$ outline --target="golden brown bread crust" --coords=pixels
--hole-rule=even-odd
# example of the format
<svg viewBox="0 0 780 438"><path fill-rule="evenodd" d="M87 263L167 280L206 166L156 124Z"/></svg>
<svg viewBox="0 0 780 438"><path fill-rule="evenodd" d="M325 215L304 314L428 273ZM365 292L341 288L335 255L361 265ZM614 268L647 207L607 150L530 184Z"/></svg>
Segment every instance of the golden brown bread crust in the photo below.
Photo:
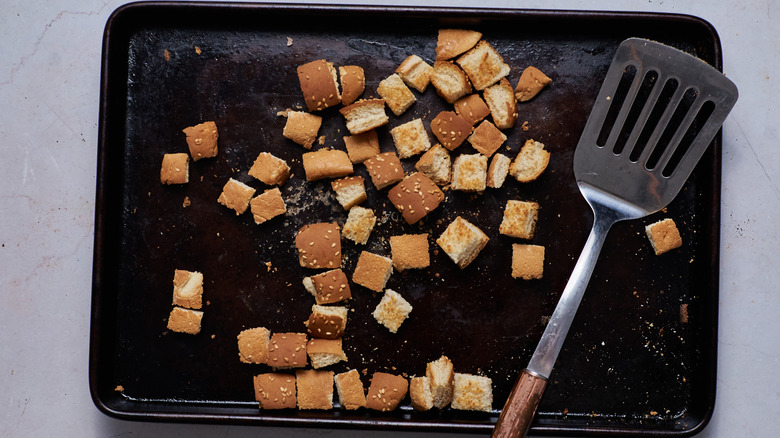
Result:
<svg viewBox="0 0 780 438"><path fill-rule="evenodd" d="M275 333L270 337L269 344L269 351L268 364L275 369L300 368L307 366L307 355L306 351L307 337L305 333Z"/></svg>
<svg viewBox="0 0 780 438"><path fill-rule="evenodd" d="M454 262L462 269L466 268L474 260L489 241L488 236L477 227L458 215L449 225L436 241L437 243Z"/></svg>
<svg viewBox="0 0 780 438"><path fill-rule="evenodd" d="M497 127L501 129L508 129L514 127L518 118L517 107L517 103L511 86L506 78L502 78L498 83L486 88L483 93L486 103L490 110L494 122Z"/></svg>
<svg viewBox="0 0 780 438"><path fill-rule="evenodd" d="M453 166L453 172L451 186L452 190L457 190L471 192L480 192L484 191L486 187L487 167L487 157L482 154L462 154L457 157Z"/></svg>
<svg viewBox="0 0 780 438"><path fill-rule="evenodd" d="M410 269L420 269L430 266L430 262L428 234L406 234L390 237L390 242L393 264L394 268L399 271Z"/></svg>
<svg viewBox="0 0 780 438"><path fill-rule="evenodd" d="M334 373L330 371L304 370L297 370L296 375L297 399L298 408L302 410L313 409L326 410L332 408L333 388L333 379Z"/></svg>
<svg viewBox="0 0 780 438"><path fill-rule="evenodd" d="M350 65L348 66L340 66L339 69L342 91L342 98L341 103L346 106L355 103L365 90L365 77L363 68L355 65Z"/></svg>
<svg viewBox="0 0 780 438"><path fill-rule="evenodd" d="M391 201L401 213L408 224L413 224L417 222L439 206L444 199L444 194L438 186L429 178L420 172L415 172L402 180L399 184L394 187L388 192L388 196Z"/></svg>
<svg viewBox="0 0 780 438"><path fill-rule="evenodd" d="M168 329L177 332L191 334L198 334L201 329L201 323L203 312L197 310L187 309L179 307L174 307L170 313L167 326Z"/></svg>
<svg viewBox="0 0 780 438"><path fill-rule="evenodd" d="M377 93L384 99L386 104L397 117L403 114L417 99L398 74L394 73L389 76L380 82L377 88Z"/></svg>
<svg viewBox="0 0 780 438"><path fill-rule="evenodd" d="M538 69L532 66L528 66L522 73L515 90L516 99L520 102L524 102L529 100L536 96L541 90L551 83L551 79Z"/></svg>
<svg viewBox="0 0 780 438"><path fill-rule="evenodd" d="M261 224L279 215L286 213L286 205L281 195L281 191L277 187L264 191L263 193L253 198L250 202L250 210L256 224Z"/></svg>
<svg viewBox="0 0 780 438"><path fill-rule="evenodd" d="M350 210L342 231L343 236L359 244L366 244L367 241L376 223L377 219L372 209L365 208L358 206L353 206Z"/></svg>
<svg viewBox="0 0 780 438"><path fill-rule="evenodd" d="M362 163L367 159L379 154L380 150L378 139L378 136L375 130L371 130L364 133L343 137L350 160L354 163Z"/></svg>
<svg viewBox="0 0 780 438"><path fill-rule="evenodd" d="M671 250L682 246L682 240L678 229L673 219L667 218L646 226L645 230L656 255L660 255Z"/></svg>
<svg viewBox="0 0 780 438"><path fill-rule="evenodd" d="M532 139L528 139L525 143L516 157L510 166L509 173L519 182L529 182L538 179L547 167L550 160L550 152L546 151L543 144Z"/></svg>
<svg viewBox="0 0 780 438"><path fill-rule="evenodd" d="M461 29L439 29L436 50L436 60L447 60L459 55L474 47L483 35L480 32Z"/></svg>
<svg viewBox="0 0 780 438"><path fill-rule="evenodd" d="M348 210L366 200L367 196L365 190L363 177L359 176L351 176L332 181L331 184L332 189L336 192L337 199L344 209Z"/></svg>
<svg viewBox="0 0 780 438"><path fill-rule="evenodd" d="M207 121L200 124L183 129L191 156L195 162L203 158L216 157L218 149L218 131L215 122L211 121Z"/></svg>
<svg viewBox="0 0 780 438"><path fill-rule="evenodd" d="M416 411L429 411L433 406L433 399L430 386L430 379L424 376L422 377L415 377L410 380L409 392L412 406Z"/></svg>
<svg viewBox="0 0 780 438"><path fill-rule="evenodd" d="M500 233L506 235L523 239L532 239L534 234L538 215L539 204L535 202L530 202L515 200L508 200L503 214L503 218L499 228Z"/></svg>
<svg viewBox="0 0 780 438"><path fill-rule="evenodd" d="M283 185L289 179L290 173L290 168L285 161L267 152L261 152L254 162L248 173L255 178L268 185Z"/></svg>
<svg viewBox="0 0 780 438"><path fill-rule="evenodd" d="M321 149L316 151L304 153L302 157L304 169L306 175L307 181L313 181L325 178L336 178L348 175L353 172L353 166L346 152L340 150L326 149Z"/></svg>
<svg viewBox="0 0 780 438"><path fill-rule="evenodd" d="M161 167L160 178L162 184L181 184L188 183L189 179L189 156L185 153L175 153L171 154L164 154Z"/></svg>
<svg viewBox="0 0 780 438"><path fill-rule="evenodd" d="M436 61L434 64L431 79L431 83L436 90L438 95L443 98L449 103L453 103L473 90L466 73L452 61Z"/></svg>
<svg viewBox="0 0 780 438"><path fill-rule="evenodd" d="M237 341L238 345L240 362L244 363L267 364L268 360L269 349L270 331L263 327L257 327L244 330L237 335Z"/></svg>
<svg viewBox="0 0 780 438"><path fill-rule="evenodd" d="M346 274L340 269L334 269L310 277L315 291L315 300L317 304L331 304L346 300L351 298L351 292Z"/></svg>
<svg viewBox="0 0 780 438"><path fill-rule="evenodd" d="M492 381L489 377L460 373L455 373L454 378L454 388L453 399L451 405L452 409L490 412L492 408Z"/></svg>
<svg viewBox="0 0 780 438"><path fill-rule="evenodd" d="M232 178L230 178L228 182L224 185L223 190L217 201L228 208L233 209L237 215L244 213L248 207L251 199L256 190L251 187Z"/></svg>
<svg viewBox="0 0 780 438"><path fill-rule="evenodd" d="M431 146L430 140L423 124L422 119L417 118L397 126L391 129L390 132L400 159L404 159L427 151Z"/></svg>
<svg viewBox="0 0 780 438"><path fill-rule="evenodd" d="M456 113L452 111L442 111L430 122L431 130L437 138L442 146L451 151L460 146L468 137L471 133L472 129L472 125L461 117Z"/></svg>
<svg viewBox="0 0 780 438"><path fill-rule="evenodd" d="M297 234L295 242L298 249L300 266L315 269L335 269L341 267L341 248L339 227L337 223L334 222L330 223L318 223L306 225L301 228Z"/></svg>
<svg viewBox="0 0 780 438"><path fill-rule="evenodd" d="M173 295L172 304L186 308L197 309L201 309L202 305L203 283L203 277L202 273L196 271L194 272L176 269L174 273L173 286Z"/></svg>
<svg viewBox="0 0 780 438"><path fill-rule="evenodd" d="M512 244L512 278L521 278L526 280L535 279L542 279L543 273L545 246L522 244Z"/></svg>
<svg viewBox="0 0 780 438"><path fill-rule="evenodd" d="M255 398L259 403L260 409L293 409L297 407L296 388L296 380L294 375L281 373L265 373L253 377L254 384Z"/></svg>
<svg viewBox="0 0 780 438"><path fill-rule="evenodd" d="M487 186L493 188L500 188L503 184L508 173L511 163L511 159L502 154L495 154L491 160L487 173Z"/></svg>
<svg viewBox="0 0 780 438"><path fill-rule="evenodd" d="M420 92L424 92L430 82L430 78L432 73L432 67L417 55L410 55L403 61L395 71L402 79L406 84L414 88Z"/></svg>
<svg viewBox="0 0 780 438"><path fill-rule="evenodd" d="M449 183L451 178L451 160L448 151L441 145L437 144L423 154L415 165L416 169L424 174L434 182L441 186Z"/></svg>
<svg viewBox="0 0 780 438"><path fill-rule="evenodd" d="M341 102L341 96L339 92L335 69L332 63L323 59L310 62L297 67L297 71L302 92L309 111L316 111L337 105Z"/></svg>
<svg viewBox="0 0 780 438"><path fill-rule="evenodd" d="M405 397L408 391L408 382L404 377L387 373L379 372L375 372L371 380L371 384L368 391L366 408L382 411L392 411L396 409L400 403Z"/></svg>
<svg viewBox="0 0 780 438"><path fill-rule="evenodd" d="M365 391L361 381L357 370L353 369L345 373L337 374L334 378L340 402L343 408L350 410L355 410L366 406L366 402Z"/></svg>
<svg viewBox="0 0 780 438"><path fill-rule="evenodd" d="M472 146L479 152L487 157L489 157L495 153L507 139L507 136L500 131L494 124L487 120L482 122L475 128L473 133L468 139Z"/></svg>
<svg viewBox="0 0 780 438"><path fill-rule="evenodd" d="M455 112L473 126L478 122L482 120L490 114L490 111L487 105L480 95L475 93L461 98L454 103Z"/></svg>
<svg viewBox="0 0 780 438"><path fill-rule="evenodd" d="M304 147L310 150L315 141L322 122L322 118L316 115L300 111L288 111L286 124L283 130L283 136Z"/></svg>
<svg viewBox="0 0 780 438"><path fill-rule="evenodd" d="M366 251L362 251L357 263L352 277L352 281L358 284L376 292L382 292L386 283L392 272L392 259Z"/></svg>
<svg viewBox="0 0 780 438"><path fill-rule="evenodd" d="M313 305L311 314L309 318L305 323L307 327L307 331L310 336L323 339L337 339L343 337L347 322L347 312L346 307L336 306L327 306Z"/></svg>
<svg viewBox="0 0 780 438"><path fill-rule="evenodd" d="M365 165L374 185L380 190L403 179L405 174L398 156L393 152L386 152L377 155L364 161Z"/></svg>
<svg viewBox="0 0 780 438"><path fill-rule="evenodd" d="M500 79L505 77L510 72L510 68L503 60L500 54L487 41L481 40L475 46L456 60L457 64L466 72L473 86L477 90L483 90L499 81Z"/></svg>
<svg viewBox="0 0 780 438"><path fill-rule="evenodd" d="M386 289L379 303L376 307L372 314L376 321L383 325L392 333L396 333L402 324L413 310L413 306L399 294L391 289Z"/></svg>
<svg viewBox="0 0 780 438"><path fill-rule="evenodd" d="M439 359L426 363L426 376L429 380L433 399L433 405L438 408L442 409L451 403L453 395L454 383L454 367L451 361L448 357L443 355Z"/></svg>
<svg viewBox="0 0 780 438"><path fill-rule="evenodd" d="M387 124L389 120L384 110L385 102L383 99L362 99L348 106L342 108L338 111L345 117L347 128L350 133L354 135L369 131L383 125Z"/></svg>

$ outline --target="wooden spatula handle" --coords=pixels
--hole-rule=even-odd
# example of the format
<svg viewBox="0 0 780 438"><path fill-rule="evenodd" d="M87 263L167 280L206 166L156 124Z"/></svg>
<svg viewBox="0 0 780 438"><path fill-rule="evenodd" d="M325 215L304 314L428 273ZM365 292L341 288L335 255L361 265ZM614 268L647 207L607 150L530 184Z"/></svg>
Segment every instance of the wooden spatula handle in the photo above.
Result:
<svg viewBox="0 0 780 438"><path fill-rule="evenodd" d="M527 370L523 370L502 411L492 435L493 438L505 438L526 436L536 411L541 398L547 386L547 379L532 373Z"/></svg>

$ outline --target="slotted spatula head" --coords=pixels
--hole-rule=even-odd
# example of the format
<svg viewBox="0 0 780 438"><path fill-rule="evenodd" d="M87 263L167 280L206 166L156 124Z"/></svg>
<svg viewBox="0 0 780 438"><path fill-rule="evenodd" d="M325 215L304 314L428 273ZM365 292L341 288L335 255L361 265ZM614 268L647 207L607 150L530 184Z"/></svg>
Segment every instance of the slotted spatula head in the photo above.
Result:
<svg viewBox="0 0 780 438"><path fill-rule="evenodd" d="M581 190L593 192L599 196L620 204L626 219L642 217L665 207L677 194L720 128L738 98L737 87L719 71L700 60L679 50L646 39L630 38L621 43L613 60L580 139L574 157L574 173Z"/></svg>

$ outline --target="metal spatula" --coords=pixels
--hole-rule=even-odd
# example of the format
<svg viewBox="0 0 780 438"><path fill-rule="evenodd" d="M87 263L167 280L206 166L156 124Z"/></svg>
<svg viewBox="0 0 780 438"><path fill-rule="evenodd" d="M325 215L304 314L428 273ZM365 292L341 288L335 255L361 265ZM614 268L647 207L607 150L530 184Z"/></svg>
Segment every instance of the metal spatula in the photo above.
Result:
<svg viewBox="0 0 780 438"><path fill-rule="evenodd" d="M736 102L738 94L736 86L715 69L696 58L683 52L656 42L633 38L621 43L613 60L580 139L574 157L574 172L579 189L593 210L594 220L593 227L559 301L527 368L523 370L499 418L492 437L525 436L589 280L608 231L618 221L643 217L664 208L678 193Z"/></svg>

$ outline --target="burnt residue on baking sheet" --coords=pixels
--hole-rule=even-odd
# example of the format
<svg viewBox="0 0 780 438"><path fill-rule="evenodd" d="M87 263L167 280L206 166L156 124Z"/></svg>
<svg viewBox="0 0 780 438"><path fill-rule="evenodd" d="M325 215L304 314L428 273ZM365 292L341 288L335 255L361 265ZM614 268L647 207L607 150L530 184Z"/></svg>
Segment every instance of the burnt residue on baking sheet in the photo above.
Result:
<svg viewBox="0 0 780 438"><path fill-rule="evenodd" d="M629 35L657 39L719 64L717 36L706 24L690 17L657 15L365 8L332 8L143 4L123 8L109 21L104 57L93 314L91 385L97 405L119 417L244 423L475 431L492 428L520 370L527 364L586 238L593 217L574 183L571 162L579 136L617 45ZM552 84L533 100L518 106L519 120L500 152L513 158L526 139L541 141L552 154L550 166L538 181L521 185L509 177L503 188L477 195L447 190L444 203L417 225L406 225L383 191L375 190L361 164L354 173L366 177L367 206L375 210L379 222L365 247L343 238L344 269L350 277L361 250L390 255L389 236L407 233L429 233L431 268L394 273L388 283L415 307L396 335L379 325L371 315L381 296L353 283L344 347L349 360L329 368L337 372L358 368L366 388L374 371L422 376L427 362L447 354L458 372L485 374L494 380L494 412L478 413L448 410L417 413L406 403L394 413L334 409L326 412L259 411L254 400L252 376L271 369L239 362L235 335L244 329L263 325L274 332L303 331L314 300L304 289L300 279L315 272L299 267L293 238L302 225L329 220L344 224L346 217L327 181L305 182L301 159L303 148L281 137L285 120L278 112L305 107L294 68L308 61L325 58L337 65L359 65L366 70L367 88L363 97L376 96L376 86L410 53L434 61L437 29L442 26L479 29L512 68L508 78L514 86L525 66L534 65L552 77ZM645 219L613 227L532 427L536 433L689 434L704 426L713 406L719 180L719 144L717 140L677 199L665 211ZM249 213L238 216L215 201L229 177L261 190L268 188L247 173L260 151L270 152L291 164L293 176L281 189L289 212L257 226ZM497 233L507 199L535 200L541 208L533 244L546 246L545 272L542 280L522 281L510 277L511 245L520 241ZM218 157L190 163L190 182L179 187L159 184L159 168L163 153L188 152L181 129L208 120L216 121L219 131ZM166 330L174 269L198 270L204 274L204 316L200 335L184 335ZM434 242L456 216L462 216L487 232L491 241L471 265L461 271ZM652 254L643 226L663 217L674 218L683 235L684 248L659 257ZM388 129L418 117L427 122L449 106L429 88L408 111L379 130L382 151L394 150ZM321 146L344 149L345 124L336 107L322 111ZM406 172L414 171L414 157L403 161ZM680 321L680 305L687 307L688 321ZM454 153L475 153L467 143ZM406 24L402 33L395 23L402 17Z"/></svg>

